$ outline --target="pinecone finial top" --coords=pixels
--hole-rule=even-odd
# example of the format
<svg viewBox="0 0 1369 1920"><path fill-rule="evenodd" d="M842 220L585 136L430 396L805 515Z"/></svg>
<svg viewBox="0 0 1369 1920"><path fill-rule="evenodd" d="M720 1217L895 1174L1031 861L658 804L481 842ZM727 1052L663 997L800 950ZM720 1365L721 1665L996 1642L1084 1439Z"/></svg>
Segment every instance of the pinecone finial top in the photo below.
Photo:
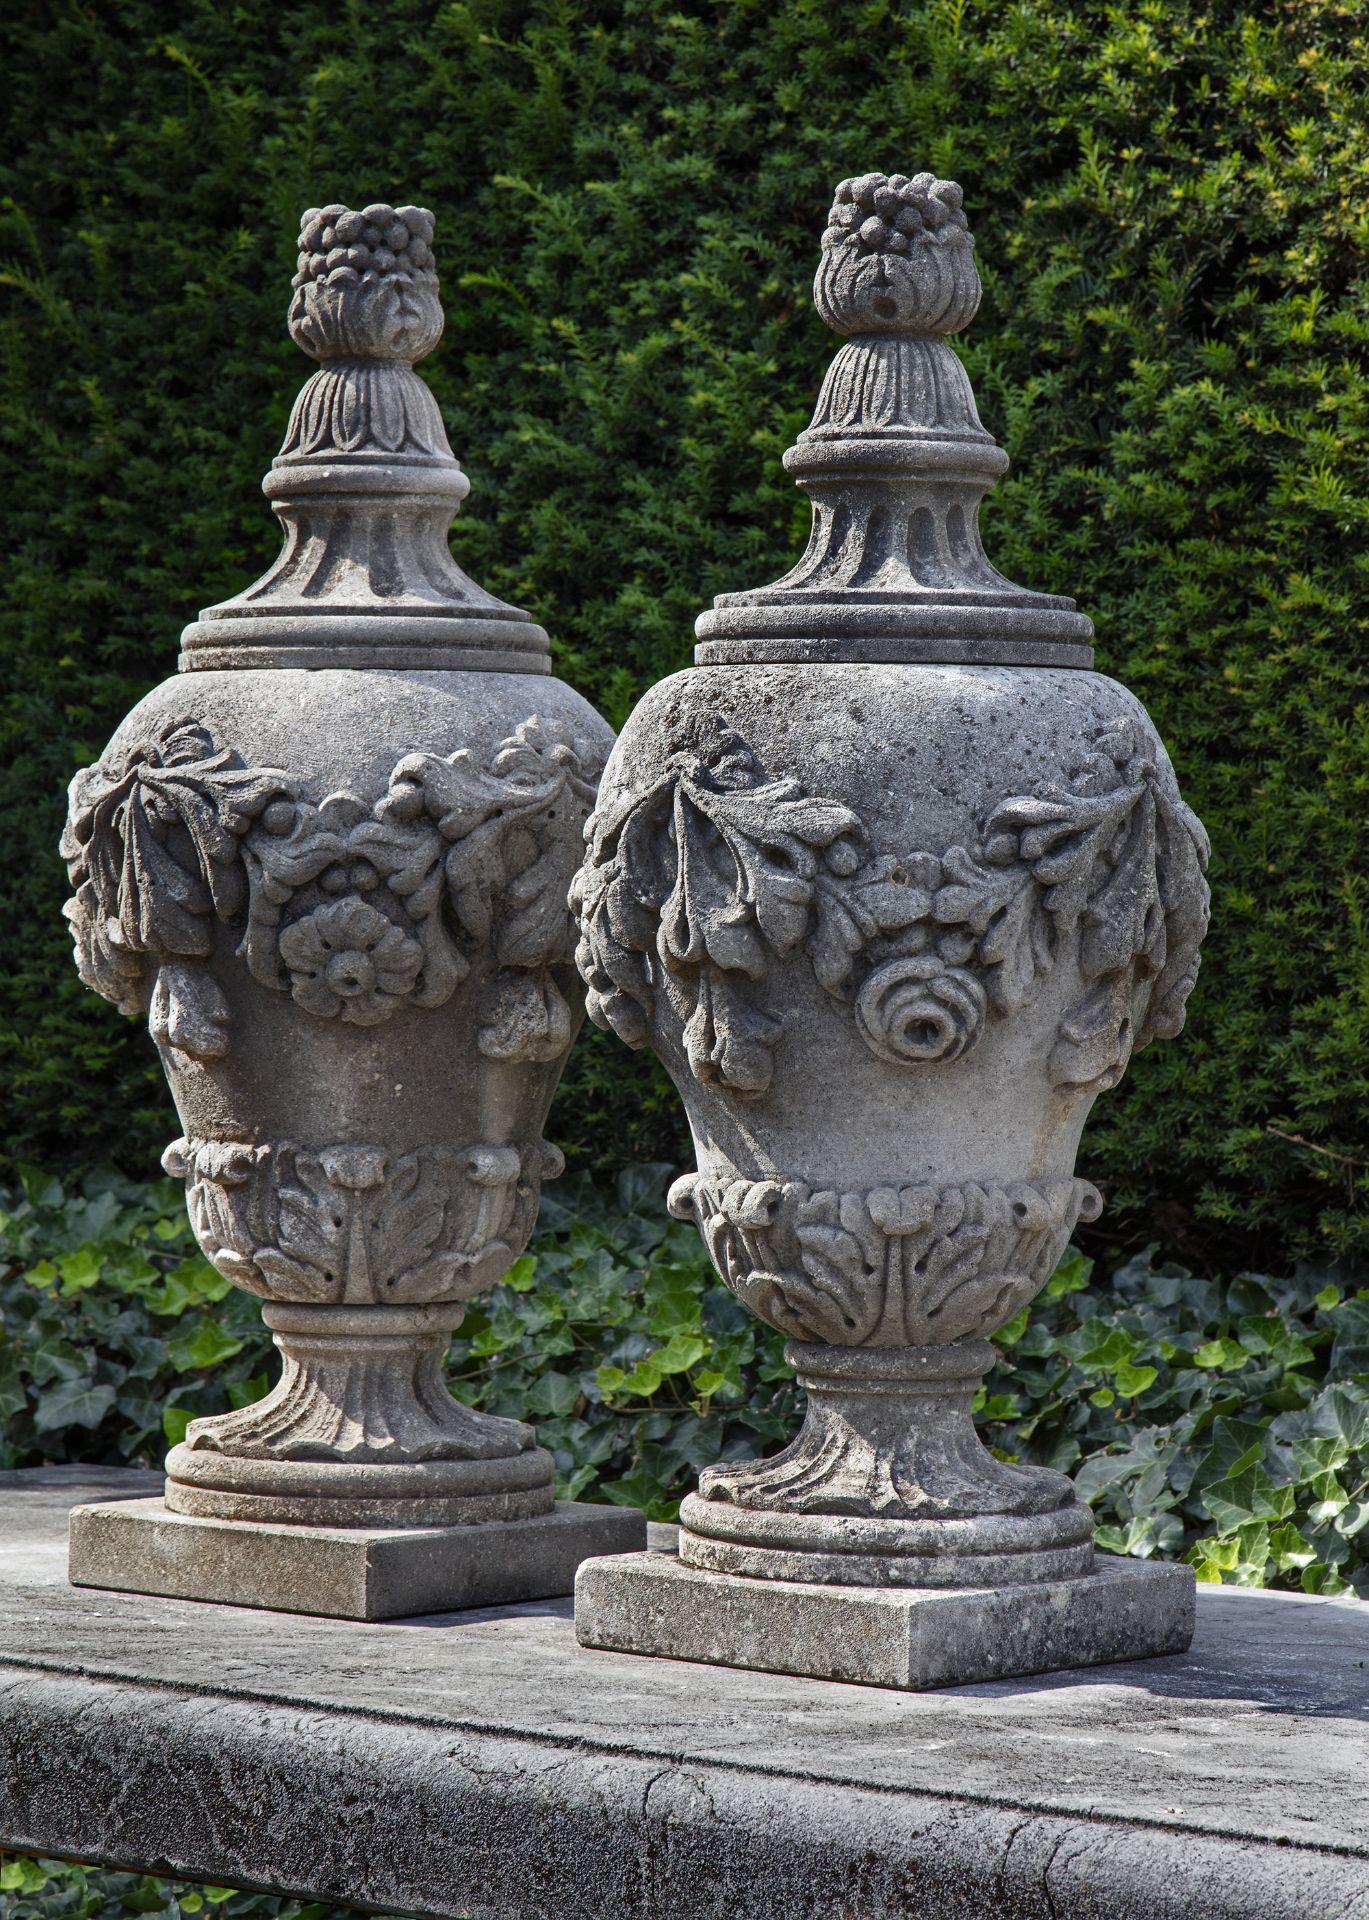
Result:
<svg viewBox="0 0 1369 1920"><path fill-rule="evenodd" d="M822 256L814 282L815 303L823 320L841 335L895 334L943 337L967 326L978 308L981 290L960 185L925 172L914 175L872 173L842 181L837 187L822 241Z"/></svg>
<svg viewBox="0 0 1369 1920"><path fill-rule="evenodd" d="M298 267L288 321L291 336L302 349L318 361L358 358L413 364L434 349L444 330L432 244L435 216L425 208L374 203L357 212L339 204L306 210L301 220Z"/></svg>

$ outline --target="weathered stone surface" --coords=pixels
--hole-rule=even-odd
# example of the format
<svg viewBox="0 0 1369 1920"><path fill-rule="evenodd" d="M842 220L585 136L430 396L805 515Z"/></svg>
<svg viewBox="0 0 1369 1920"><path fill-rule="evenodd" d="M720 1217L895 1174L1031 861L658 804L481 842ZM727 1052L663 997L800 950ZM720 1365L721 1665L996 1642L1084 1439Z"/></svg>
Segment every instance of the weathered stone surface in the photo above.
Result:
<svg viewBox="0 0 1369 1920"><path fill-rule="evenodd" d="M644 1553L647 1522L639 1511L558 1501L550 1512L533 1518L399 1529L236 1522L185 1516L156 1497L79 1507L71 1513L69 1576L74 1585L368 1621L562 1595L572 1590L577 1565L589 1555Z"/></svg>
<svg viewBox="0 0 1369 1920"><path fill-rule="evenodd" d="M829 368L811 423L783 462L814 503L808 550L788 575L762 589L722 594L696 624L700 666L788 660L948 661L1088 668L1092 625L1068 597L1029 592L1004 578L989 562L978 535L978 505L1009 463L978 418L970 382L945 338L968 325L979 305L980 284L959 185L924 173L913 177L870 174L838 185L812 290L818 313L833 330L849 337Z"/></svg>
<svg viewBox="0 0 1369 1920"><path fill-rule="evenodd" d="M681 1559L687 1566L765 1578L847 1585L978 1588L1087 1574L1093 1563L1091 1513L1076 1500L1069 1477L1046 1468L1001 1463L986 1455L974 1430L970 1401L994 1357L989 1342L967 1341L942 1347L826 1346L790 1341L784 1351L807 1392L803 1426L792 1444L771 1458L708 1467L682 1506Z"/></svg>
<svg viewBox="0 0 1369 1920"><path fill-rule="evenodd" d="M536 1218L541 1183L563 1164L542 1128L583 1008L566 897L611 732L582 698L548 675L546 634L462 573L446 545L450 521L468 490L432 395L414 368L442 334L431 214L419 207L311 208L303 218L289 329L315 362L264 488L283 526L283 553L264 577L186 628L180 673L151 692L122 723L99 762L76 775L62 847L74 891L67 908L83 980L130 1014L146 1014L184 1128L162 1163L185 1182L189 1214L204 1254L232 1283L260 1297L284 1362L279 1383L257 1404L193 1421L168 1460L167 1504L178 1513L245 1523L410 1527L503 1521L551 1513L554 1469L529 1425L457 1404L440 1365L467 1300L496 1282L522 1251Z"/></svg>
<svg viewBox="0 0 1369 1920"><path fill-rule="evenodd" d="M979 422L968 378L946 338L971 320L980 295L972 240L954 181L871 173L838 186L813 289L818 312L845 337L788 467L813 504L808 551L780 582L721 597L698 624L697 666L648 690L607 763L573 895L582 930L576 956L595 1021L660 1054L686 1105L699 1164L671 1190L672 1211L696 1222L722 1280L754 1314L785 1333L808 1399L802 1432L776 1457L708 1466L682 1512L681 1562L738 1575L873 1586L995 1586L1088 1573L1089 1519L1064 1475L990 1458L969 1412L992 1335L1044 1287L1078 1222L1098 1217L1102 1196L1074 1173L1081 1132L1096 1097L1118 1083L1136 1049L1179 1032L1207 921L1206 839L1141 703L1090 667L1089 622L1068 600L1015 587L992 568L977 531L980 499L1008 462Z"/></svg>
<svg viewBox="0 0 1369 1920"><path fill-rule="evenodd" d="M66 1465L38 1469L0 1470L0 1511L3 1515L3 1565L0 1576L12 1584L22 1585L67 1579L67 1517L73 1505L108 1500L129 1500L157 1495L163 1486L162 1474L148 1470Z"/></svg>
<svg viewBox="0 0 1369 1920"><path fill-rule="evenodd" d="M284 444L262 488L287 532L284 550L267 574L233 599L204 610L183 634L183 664L193 668L362 666L548 672L546 633L523 610L501 602L463 572L447 547L448 528L471 486L452 453L437 403L414 367L438 345L444 325L433 246L434 216L425 208L375 203L358 211L335 204L303 213L288 324L293 341L319 365L295 401Z"/></svg>
<svg viewBox="0 0 1369 1920"><path fill-rule="evenodd" d="M576 1636L584 1646L896 1688L926 1689L1172 1654L1186 1650L1193 1632L1194 1576L1188 1567L1097 1558L1088 1575L991 1588L927 1589L820 1584L776 1577L750 1578L717 1570L708 1557L683 1565L671 1555L651 1554L589 1560L575 1581Z"/></svg>
<svg viewBox="0 0 1369 1920"><path fill-rule="evenodd" d="M395 1910L502 1920L1172 1920L1365 1920L1369 1913L1369 1612L1358 1604L1200 1587L1196 1638L1187 1656L916 1694L579 1649L564 1600L374 1626L69 1588L63 1528L46 1475L38 1475L46 1549L10 1477L0 1483L0 1844ZM106 1474L92 1490L64 1485L68 1500L112 1491Z"/></svg>

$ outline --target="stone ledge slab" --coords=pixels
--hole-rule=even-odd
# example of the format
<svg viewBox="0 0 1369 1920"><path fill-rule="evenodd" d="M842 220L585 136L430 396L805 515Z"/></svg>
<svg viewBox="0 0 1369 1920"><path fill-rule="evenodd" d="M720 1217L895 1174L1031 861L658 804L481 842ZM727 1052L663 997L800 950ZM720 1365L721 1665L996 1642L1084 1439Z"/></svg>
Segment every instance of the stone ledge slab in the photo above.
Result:
<svg viewBox="0 0 1369 1920"><path fill-rule="evenodd" d="M576 1578L576 1638L586 1647L893 1688L929 1689L1185 1652L1192 1640L1195 1577L1188 1566L1095 1558L1094 1571L1079 1578L991 1589L931 1589L840 1587L694 1571L667 1554L630 1554L584 1561Z"/></svg>
<svg viewBox="0 0 1369 1920"><path fill-rule="evenodd" d="M646 1521L637 1510L559 1501L551 1513L533 1519L442 1527L359 1529L225 1521L174 1514L156 1497L78 1506L70 1514L69 1575L72 1585L364 1621L541 1599L571 1592L577 1566L588 1555L640 1555L646 1546Z"/></svg>
<svg viewBox="0 0 1369 1920"><path fill-rule="evenodd" d="M581 1649L565 1599L383 1623L345 1621L69 1587L65 1575L67 1506L148 1491L149 1476L101 1469L0 1473L0 1846L452 1920L1069 1920L1369 1920L1369 1609L1360 1603L1200 1586L1193 1646L1185 1655L938 1691L905 1692Z"/></svg>

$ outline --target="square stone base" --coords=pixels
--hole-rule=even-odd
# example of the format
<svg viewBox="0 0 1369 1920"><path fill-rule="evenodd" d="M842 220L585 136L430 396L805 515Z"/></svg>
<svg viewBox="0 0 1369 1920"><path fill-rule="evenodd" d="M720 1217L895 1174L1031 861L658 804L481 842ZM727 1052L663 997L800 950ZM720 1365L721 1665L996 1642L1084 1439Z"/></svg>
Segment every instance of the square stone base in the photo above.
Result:
<svg viewBox="0 0 1369 1920"><path fill-rule="evenodd" d="M1074 1579L970 1590L871 1588L756 1579L687 1569L674 1556L655 1553L588 1560L576 1575L576 1638L589 1647L902 1689L936 1688L1183 1652L1191 1644L1196 1578L1190 1566L1096 1556L1093 1573Z"/></svg>
<svg viewBox="0 0 1369 1920"><path fill-rule="evenodd" d="M613 1554L633 1558L646 1548L646 1520L638 1510L558 1501L551 1513L532 1519L458 1526L394 1529L353 1529L229 1521L184 1516L168 1511L160 1497L75 1507L69 1518L69 1578L74 1585L368 1621L493 1605L570 1594L579 1562L589 1555Z"/></svg>

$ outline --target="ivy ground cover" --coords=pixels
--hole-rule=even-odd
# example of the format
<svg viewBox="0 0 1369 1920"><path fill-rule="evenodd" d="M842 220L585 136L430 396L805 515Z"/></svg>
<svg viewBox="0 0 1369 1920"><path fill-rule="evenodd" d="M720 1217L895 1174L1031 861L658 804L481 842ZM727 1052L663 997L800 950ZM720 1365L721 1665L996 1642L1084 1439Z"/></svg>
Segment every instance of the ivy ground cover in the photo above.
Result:
<svg viewBox="0 0 1369 1920"><path fill-rule="evenodd" d="M1148 1251L1110 1269L1071 1247L1040 1298L996 1337L998 1360L979 1399L980 1429L1003 1458L1037 1461L1072 1473L1097 1516L1099 1545L1116 1553L1188 1558L1202 1580L1369 1596L1369 1277L1347 1266L1298 1266L1286 1274L1201 1277ZM559 1496L634 1505L668 1521L704 1464L775 1451L796 1429L802 1405L778 1335L756 1322L718 1281L692 1228L670 1221L664 1203L669 1167L628 1168L611 1192L580 1176L548 1188L532 1247L494 1290L471 1304L448 1359L455 1393L492 1413L531 1416L557 1461ZM270 1341L253 1300L229 1286L197 1252L175 1184L136 1184L110 1169L72 1182L30 1170L0 1210L0 1466L72 1461L157 1465L191 1418L255 1400L275 1376Z"/></svg>

